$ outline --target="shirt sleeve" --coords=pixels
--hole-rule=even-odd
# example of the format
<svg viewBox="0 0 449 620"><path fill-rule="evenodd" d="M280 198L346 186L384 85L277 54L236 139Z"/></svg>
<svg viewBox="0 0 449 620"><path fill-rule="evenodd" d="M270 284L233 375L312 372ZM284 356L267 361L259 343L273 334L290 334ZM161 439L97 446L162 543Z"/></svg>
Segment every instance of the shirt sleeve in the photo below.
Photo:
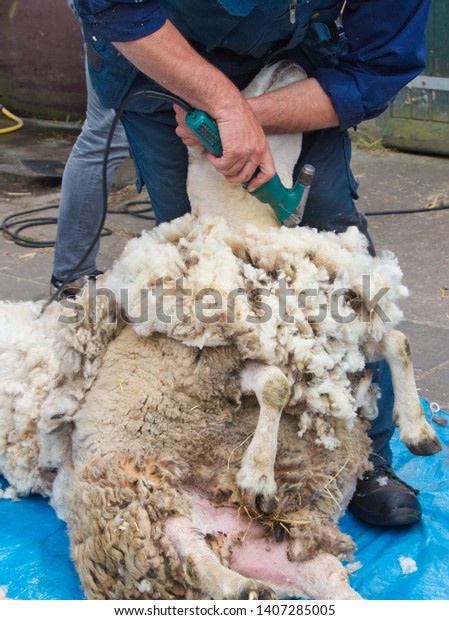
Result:
<svg viewBox="0 0 449 620"><path fill-rule="evenodd" d="M343 13L343 25L347 40L347 48L336 67L318 69L315 76L333 103L342 129L353 126L364 120L375 117L385 110L399 91L403 87L424 69L426 48L425 41L425 32L431 0L348 0Z"/></svg>
<svg viewBox="0 0 449 620"><path fill-rule="evenodd" d="M153 33L161 28L166 20L166 16L158 0L73 0L76 11L82 23L84 38L86 42L121 42L135 40Z"/></svg>

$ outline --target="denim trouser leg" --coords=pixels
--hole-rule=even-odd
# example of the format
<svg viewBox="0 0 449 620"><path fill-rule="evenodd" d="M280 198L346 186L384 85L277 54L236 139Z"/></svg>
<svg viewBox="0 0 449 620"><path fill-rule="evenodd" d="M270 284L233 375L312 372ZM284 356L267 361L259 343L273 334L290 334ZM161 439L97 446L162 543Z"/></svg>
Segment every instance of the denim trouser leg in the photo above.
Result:
<svg viewBox="0 0 449 620"><path fill-rule="evenodd" d="M371 241L367 232L367 227L365 218L359 214L353 201L358 198L357 189L358 185L350 169L351 149L351 141L347 131L342 132L337 127L304 134L302 151L295 170L295 176L306 162L315 166L316 171L304 213L303 224L321 230L342 232L352 225L357 226L369 240L370 249L373 253Z"/></svg>
<svg viewBox="0 0 449 620"><path fill-rule="evenodd" d="M157 223L167 222L190 212L190 204L187 194L186 184L188 160L187 149L175 132L176 123L172 105L165 103L154 105L154 101L150 100L146 103L154 109L151 113L126 110L122 116L122 120L128 139L132 156L135 164L137 177L137 188L139 192L144 184L149 194ZM139 107L145 107L144 100Z"/></svg>
<svg viewBox="0 0 449 620"><path fill-rule="evenodd" d="M392 452L389 443L394 431L394 425L392 419L392 415L394 403L394 394L390 369L386 361L379 362L368 365L373 371L373 381L377 384L380 389L380 396L378 400L378 407L379 413L376 419L372 422L372 426L369 433L372 443L372 451L370 456L370 460L376 467L384 464L391 465L392 461Z"/></svg>
<svg viewBox="0 0 449 620"><path fill-rule="evenodd" d="M63 175L54 258L53 274L59 281L68 276L77 265L94 238L100 224L102 215L102 170L105 148L111 124L114 117L114 111L103 107L91 85L88 72L86 69L87 97L87 110L85 122L73 148ZM129 156L129 148L123 128L120 123L116 129L112 142L108 163L108 190L110 191L115 171L123 160ZM99 246L99 241L73 276L73 279L85 274L92 273L96 268L96 258Z"/></svg>

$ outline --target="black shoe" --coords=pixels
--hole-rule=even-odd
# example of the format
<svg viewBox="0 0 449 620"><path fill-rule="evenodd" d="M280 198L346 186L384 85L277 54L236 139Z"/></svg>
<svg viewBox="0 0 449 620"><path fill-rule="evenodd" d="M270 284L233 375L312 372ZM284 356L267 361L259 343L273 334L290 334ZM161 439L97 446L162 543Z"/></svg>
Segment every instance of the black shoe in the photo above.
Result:
<svg viewBox="0 0 449 620"><path fill-rule="evenodd" d="M59 300L70 297L74 297L80 293L89 280L96 280L97 276L104 274L99 270L95 270L93 273L84 275L76 279L67 282L61 290L60 290L56 299ZM51 294L61 287L64 282L59 280L52 274L51 281Z"/></svg>
<svg viewBox="0 0 449 620"><path fill-rule="evenodd" d="M367 472L357 481L356 490L349 506L354 515L361 520L372 525L385 526L398 526L415 524L421 519L422 510L416 495L420 492L399 479L389 465L381 465Z"/></svg>

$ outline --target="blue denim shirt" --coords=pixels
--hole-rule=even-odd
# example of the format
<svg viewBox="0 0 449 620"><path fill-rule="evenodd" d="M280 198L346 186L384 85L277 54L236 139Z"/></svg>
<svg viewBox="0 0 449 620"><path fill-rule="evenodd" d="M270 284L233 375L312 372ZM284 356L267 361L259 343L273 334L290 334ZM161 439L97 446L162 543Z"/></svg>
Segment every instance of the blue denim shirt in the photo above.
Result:
<svg viewBox="0 0 449 620"><path fill-rule="evenodd" d="M300 65L307 57L309 74L316 78L333 103L343 129L378 115L388 106L399 90L423 70L425 63L425 30L431 0L347 0L341 19L345 35L345 47L335 37L335 30L327 25L337 19L344 0L119 0L73 0L82 22L85 40L89 42L130 41L149 35L161 28L168 17L187 39L203 46L204 50L227 49L238 54L266 58L267 62L284 57L294 58L296 49Z"/></svg>

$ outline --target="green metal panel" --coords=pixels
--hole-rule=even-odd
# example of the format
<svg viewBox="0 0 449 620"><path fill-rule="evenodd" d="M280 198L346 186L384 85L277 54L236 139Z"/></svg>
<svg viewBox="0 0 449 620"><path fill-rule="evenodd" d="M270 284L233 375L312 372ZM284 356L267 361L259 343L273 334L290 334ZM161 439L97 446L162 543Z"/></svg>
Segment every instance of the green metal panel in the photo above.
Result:
<svg viewBox="0 0 449 620"><path fill-rule="evenodd" d="M427 51L426 68L423 75L417 78L401 91L391 107L382 142L387 146L413 151L449 155L449 0L433 0L427 31Z"/></svg>
<svg viewBox="0 0 449 620"><path fill-rule="evenodd" d="M449 0L433 0L432 8L427 31L427 60L425 73L432 76L449 77L449 47L448 42L449 20Z"/></svg>

